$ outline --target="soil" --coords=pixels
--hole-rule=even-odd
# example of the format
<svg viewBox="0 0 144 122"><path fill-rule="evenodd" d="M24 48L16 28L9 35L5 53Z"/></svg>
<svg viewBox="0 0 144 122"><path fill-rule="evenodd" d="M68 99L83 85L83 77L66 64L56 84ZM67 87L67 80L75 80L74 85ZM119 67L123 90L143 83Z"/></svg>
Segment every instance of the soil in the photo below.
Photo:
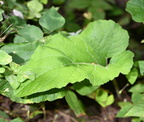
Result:
<svg viewBox="0 0 144 122"><path fill-rule="evenodd" d="M16 103L12 101L8 98L3 96L0 96L0 110L6 113L10 116L10 118L6 120L11 120L15 118L19 117L25 121L23 122L131 122L131 118L117 118L115 117L120 108L115 104L115 103L111 105L104 108L100 107L96 102L90 99L86 98L81 98L84 99L85 99L84 106L85 104L87 115L82 115L84 116L77 117L74 113L68 106L64 99L57 100L52 102L45 102L31 105L25 104ZM42 112L35 116L33 115L34 111L40 111Z"/></svg>

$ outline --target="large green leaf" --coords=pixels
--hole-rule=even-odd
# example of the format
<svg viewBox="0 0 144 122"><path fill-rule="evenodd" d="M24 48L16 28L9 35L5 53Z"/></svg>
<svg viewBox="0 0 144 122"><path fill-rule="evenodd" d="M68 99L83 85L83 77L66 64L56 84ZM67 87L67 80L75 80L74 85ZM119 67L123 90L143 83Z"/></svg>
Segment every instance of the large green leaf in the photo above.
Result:
<svg viewBox="0 0 144 122"><path fill-rule="evenodd" d="M85 78L88 79L93 86L98 86L103 84L117 77L120 73L127 74L132 66L133 62L133 53L129 51L124 51L128 45L128 39L129 37L126 31L121 28L117 23L116 25L113 21L99 20L101 21L96 21L88 25L86 29L79 35L66 37L60 33L53 36L49 39L47 44L38 47L32 57L29 63L21 68L21 72L27 72L25 71L35 72L36 76L35 80L31 81L30 80L23 82L19 88L15 91L15 95L20 97L29 95L34 93L46 91L55 88L61 88L65 86L70 83L73 83L83 81Z"/></svg>
<svg viewBox="0 0 144 122"><path fill-rule="evenodd" d="M144 0L129 0L127 3L127 5L126 10L131 14L133 19L137 22L144 22Z"/></svg>
<svg viewBox="0 0 144 122"><path fill-rule="evenodd" d="M13 89L10 85L8 81L4 80L1 80L0 78L0 94L1 94L8 97L13 101L20 103L37 103L48 100L48 101L52 101L58 99L59 99L65 96L67 90L63 88L61 89L52 89L48 91L44 92L42 92L34 94L31 95L23 98L17 97L14 96Z"/></svg>

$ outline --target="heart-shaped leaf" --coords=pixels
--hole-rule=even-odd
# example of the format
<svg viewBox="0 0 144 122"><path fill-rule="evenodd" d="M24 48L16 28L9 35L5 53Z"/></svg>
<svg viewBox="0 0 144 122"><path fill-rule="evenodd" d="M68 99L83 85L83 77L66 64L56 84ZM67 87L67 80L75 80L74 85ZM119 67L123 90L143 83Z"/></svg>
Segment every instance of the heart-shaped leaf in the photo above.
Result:
<svg viewBox="0 0 144 122"><path fill-rule="evenodd" d="M133 62L133 53L129 51L125 51L128 45L128 39L129 37L126 31L124 30L117 24L112 21L100 20L101 21L96 21L88 25L86 29L80 34L76 36L71 36L67 37L60 33L53 36L49 39L47 44L38 47L34 53L29 63L21 68L21 72L25 72L28 71L36 73L36 78L32 81L27 81L23 82L19 88L15 91L15 95L20 97L32 94L34 93L46 91L55 88L61 88L65 86L70 83L73 83L83 81L85 78L88 79L93 86L98 86L103 84L117 77L120 73L127 74L132 66Z"/></svg>
<svg viewBox="0 0 144 122"><path fill-rule="evenodd" d="M65 21L65 20L57 11L53 6L52 8L51 8L45 12L45 14L40 18L39 23L41 26L51 32L60 28L64 25Z"/></svg>
<svg viewBox="0 0 144 122"><path fill-rule="evenodd" d="M24 28L20 29L18 32L19 35L21 35L21 37L25 38L28 42L31 41L35 41L39 40L43 37L43 33L40 28L37 27L33 25L28 25L24 26Z"/></svg>

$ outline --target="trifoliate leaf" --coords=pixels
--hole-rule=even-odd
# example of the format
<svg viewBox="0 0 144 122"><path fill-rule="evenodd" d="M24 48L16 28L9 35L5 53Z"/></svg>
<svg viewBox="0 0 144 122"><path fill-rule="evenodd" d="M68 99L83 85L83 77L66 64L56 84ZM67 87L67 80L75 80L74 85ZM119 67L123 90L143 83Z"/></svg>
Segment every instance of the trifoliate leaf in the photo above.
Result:
<svg viewBox="0 0 144 122"><path fill-rule="evenodd" d="M99 89L96 90L95 100L103 107L105 107L113 103L114 101L114 97L111 93L111 95L108 95L108 92L104 90L99 88Z"/></svg>

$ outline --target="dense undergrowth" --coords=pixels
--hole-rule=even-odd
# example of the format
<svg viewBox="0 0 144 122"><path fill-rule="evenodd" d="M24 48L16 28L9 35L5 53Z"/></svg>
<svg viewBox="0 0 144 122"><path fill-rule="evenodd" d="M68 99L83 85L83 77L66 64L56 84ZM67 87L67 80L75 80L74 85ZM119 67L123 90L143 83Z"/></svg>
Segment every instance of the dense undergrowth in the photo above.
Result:
<svg viewBox="0 0 144 122"><path fill-rule="evenodd" d="M72 121L130 121L136 122L143 121L144 113L143 93L144 91L143 76L144 74L143 37L144 25L143 27L144 17L143 10L144 2L141 0L129 0L127 3L127 0L66 0L20 0L4 0L6 1L1 0L0 3L0 59L0 105L0 117L1 121ZM126 117L132 117L127 119Z"/></svg>

